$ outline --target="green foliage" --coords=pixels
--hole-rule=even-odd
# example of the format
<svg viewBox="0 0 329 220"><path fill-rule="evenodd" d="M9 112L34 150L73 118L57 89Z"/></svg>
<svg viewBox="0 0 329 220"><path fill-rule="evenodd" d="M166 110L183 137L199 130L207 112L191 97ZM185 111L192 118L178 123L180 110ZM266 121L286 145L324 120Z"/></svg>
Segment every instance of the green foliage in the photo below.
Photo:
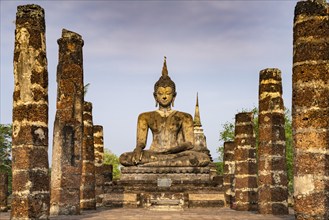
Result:
<svg viewBox="0 0 329 220"><path fill-rule="evenodd" d="M90 83L86 83L88 84L84 85L83 90L84 88L84 95L85 97L87 93L90 85Z"/></svg>
<svg viewBox="0 0 329 220"><path fill-rule="evenodd" d="M292 126L292 123L290 111L287 109L286 108L285 115L285 127L286 145L286 155L287 169L289 185L288 184L289 190L291 193L293 190L293 148Z"/></svg>
<svg viewBox="0 0 329 220"><path fill-rule="evenodd" d="M216 166L216 170L218 175L223 175L223 162L214 162L215 166Z"/></svg>
<svg viewBox="0 0 329 220"><path fill-rule="evenodd" d="M9 191L11 192L12 173L11 160L12 139L12 125L6 124L8 125L2 124L0 124L0 172L8 173L9 183Z"/></svg>
<svg viewBox="0 0 329 220"><path fill-rule="evenodd" d="M112 165L113 167L113 179L119 179L120 177L120 167L119 158L109 150L105 149L104 156L104 164Z"/></svg>
<svg viewBox="0 0 329 220"><path fill-rule="evenodd" d="M224 141L225 142L230 141L234 141L234 129L235 127L233 123L231 122L227 122L221 126L224 126L220 132L220 136L219 141L223 142L222 143L222 145L217 148L217 152L219 153L219 158L218 156L219 161L223 161L224 146L223 148Z"/></svg>

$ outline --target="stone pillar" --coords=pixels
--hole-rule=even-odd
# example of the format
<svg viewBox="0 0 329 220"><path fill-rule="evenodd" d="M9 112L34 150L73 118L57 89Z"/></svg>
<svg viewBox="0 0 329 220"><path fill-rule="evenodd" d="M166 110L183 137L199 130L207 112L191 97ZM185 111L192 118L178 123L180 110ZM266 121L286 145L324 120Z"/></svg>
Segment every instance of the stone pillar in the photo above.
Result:
<svg viewBox="0 0 329 220"><path fill-rule="evenodd" d="M294 29L293 84L292 117L294 153L294 193L295 215L297 220L312 219L329 219L329 134L329 101L328 97L329 91L329 29L329 5L324 1L308 1L298 2L295 8Z"/></svg>
<svg viewBox="0 0 329 220"><path fill-rule="evenodd" d="M235 153L234 157L235 161L235 200L234 209L241 211L253 211L257 210L257 167L256 156L255 139L253 123L253 112L244 112L236 115L235 122Z"/></svg>
<svg viewBox="0 0 329 220"><path fill-rule="evenodd" d="M97 203L101 203L101 199L99 196L105 192L103 190L104 186L104 182L105 182L103 174L104 149L103 136L103 127L100 125L94 125L94 130L93 128L94 134L94 145L95 165L95 191L96 201Z"/></svg>
<svg viewBox="0 0 329 220"><path fill-rule="evenodd" d="M104 157L104 150L103 133L103 127L100 125L94 125L93 129L94 145L94 146L95 166L98 167L103 165Z"/></svg>
<svg viewBox="0 0 329 220"><path fill-rule="evenodd" d="M224 153L223 160L224 164L223 175L223 186L224 190L225 202L226 206L231 207L233 207L234 199L235 199L234 194L234 188L233 184L234 182L235 166L234 155L235 143L232 141L227 141L229 142L224 142Z"/></svg>
<svg viewBox="0 0 329 220"><path fill-rule="evenodd" d="M258 161L258 207L259 213L264 214L284 215L288 213L288 187L287 189L288 182L287 178L285 134L285 117L284 106L282 96L282 88L281 71L278 69L265 69L260 71L259 90L259 130Z"/></svg>
<svg viewBox="0 0 329 220"><path fill-rule="evenodd" d="M95 159L94 154L94 138L92 114L92 103L88 102L84 102L83 120L84 124L84 134L83 138L82 157L82 171L80 191L80 208L84 210L92 210L96 209L95 190L95 167L94 163Z"/></svg>
<svg viewBox="0 0 329 220"><path fill-rule="evenodd" d="M57 81L58 85L57 96L57 110L54 125L53 144L51 182L51 207L50 211L51 215L75 215L80 213L80 193L81 167L82 163L81 158L83 134L83 102L84 98L83 83L83 60L82 53L83 41L81 36L73 32L63 29L62 38L58 40L59 48L59 62L57 68Z"/></svg>
<svg viewBox="0 0 329 220"><path fill-rule="evenodd" d="M16 20L14 60L14 80L13 107L13 123L12 146L12 172L13 176L12 185L13 190L11 208L11 219L47 219L49 215L49 187L48 164L48 78L45 35L45 28L44 9L37 5L24 5L17 7Z"/></svg>
<svg viewBox="0 0 329 220"><path fill-rule="evenodd" d="M8 184L8 174L6 173L1 173L0 171L0 212L7 212L7 202Z"/></svg>

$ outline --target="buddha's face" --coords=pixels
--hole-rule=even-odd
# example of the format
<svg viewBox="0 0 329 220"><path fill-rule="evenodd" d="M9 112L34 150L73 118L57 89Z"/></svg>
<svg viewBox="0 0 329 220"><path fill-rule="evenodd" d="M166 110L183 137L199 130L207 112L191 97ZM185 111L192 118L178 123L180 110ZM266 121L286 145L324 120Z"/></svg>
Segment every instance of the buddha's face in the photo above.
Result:
<svg viewBox="0 0 329 220"><path fill-rule="evenodd" d="M174 98L174 93L172 88L170 87L159 87L156 92L155 94L155 98L157 102L158 102L160 106L165 107L166 107L170 106L175 97Z"/></svg>

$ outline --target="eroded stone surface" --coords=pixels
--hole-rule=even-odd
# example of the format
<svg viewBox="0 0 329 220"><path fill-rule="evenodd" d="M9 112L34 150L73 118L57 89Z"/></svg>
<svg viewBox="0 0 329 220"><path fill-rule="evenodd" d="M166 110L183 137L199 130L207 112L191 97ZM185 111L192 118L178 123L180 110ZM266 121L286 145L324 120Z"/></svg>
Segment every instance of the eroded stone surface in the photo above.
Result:
<svg viewBox="0 0 329 220"><path fill-rule="evenodd" d="M58 41L59 47L59 61L57 69L57 81L58 85L57 100L57 109L55 118L53 138L52 168L51 189L51 207L50 211L52 215L61 215L59 214L74 215L80 213L80 189L82 158L81 154L83 138L83 84L83 60L82 53L83 41L80 35L70 31L63 29L62 36Z"/></svg>
<svg viewBox="0 0 329 220"><path fill-rule="evenodd" d="M288 199L287 176L285 145L285 130L284 107L282 96L282 88L281 71L278 69L265 69L260 71L259 90L259 132L258 159L258 211L262 214L272 214L279 215L288 214Z"/></svg>
<svg viewBox="0 0 329 220"><path fill-rule="evenodd" d="M224 142L224 151L223 160L224 164L223 173L223 186L226 206L231 207L233 206L234 201L235 197L234 188L234 182L235 166L234 155L235 145L234 141L229 141L231 142Z"/></svg>
<svg viewBox="0 0 329 220"><path fill-rule="evenodd" d="M258 198L257 193L257 169L255 140L253 122L253 112L244 112L236 115L235 120L235 150L234 154L235 166L235 183L234 188L235 200L233 206L234 209L241 211L257 211L257 202Z"/></svg>
<svg viewBox="0 0 329 220"><path fill-rule="evenodd" d="M48 163L48 78L45 37L45 28L44 9L37 5L23 5L17 7L16 20L14 60L14 85L13 104L13 124L12 147L12 170L13 177L12 188L11 219L47 219L49 215L49 186Z"/></svg>
<svg viewBox="0 0 329 220"><path fill-rule="evenodd" d="M7 206L7 202L8 184L8 174L6 173L1 173L0 171L0 212L6 212L8 210Z"/></svg>
<svg viewBox="0 0 329 220"><path fill-rule="evenodd" d="M100 125L94 125L93 127L94 147L94 154L95 158L94 162L95 166L95 191L96 203L101 203L101 200L100 195L103 194L104 190L103 191L105 181L103 173L104 151L103 131L103 127Z"/></svg>
<svg viewBox="0 0 329 220"><path fill-rule="evenodd" d="M92 210L96 209L95 188L95 167L94 160L95 162L94 151L94 133L93 129L92 110L92 103L88 102L84 102L83 120L84 126L83 128L84 132L83 138L82 155L82 172L81 176L80 195L80 208L84 210Z"/></svg>
<svg viewBox="0 0 329 220"><path fill-rule="evenodd" d="M329 181L328 166L329 162L328 153L329 148L328 137L329 133L328 126L329 105L328 98L329 89L328 85L329 63L329 40L328 36L329 14L329 5L324 1L308 1L298 2L295 8L294 27L294 46L293 69L293 96L292 105L293 143L295 147L294 168L294 196L296 219L300 220L309 219L329 219Z"/></svg>

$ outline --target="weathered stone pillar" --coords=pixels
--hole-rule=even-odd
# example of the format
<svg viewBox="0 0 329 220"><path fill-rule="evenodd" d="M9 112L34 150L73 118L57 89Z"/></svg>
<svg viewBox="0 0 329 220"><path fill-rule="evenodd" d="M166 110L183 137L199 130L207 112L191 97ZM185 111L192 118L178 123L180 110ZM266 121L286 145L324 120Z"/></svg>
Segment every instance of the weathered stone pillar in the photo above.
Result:
<svg viewBox="0 0 329 220"><path fill-rule="evenodd" d="M278 69L265 69L260 71L259 90L259 134L258 157L258 209L260 214L268 214L283 215L288 214L288 188L286 160L285 141L285 117L284 106L282 96L282 88L281 71Z"/></svg>
<svg viewBox="0 0 329 220"><path fill-rule="evenodd" d="M0 171L0 212L7 212L7 202L8 184L8 174L6 173L1 173Z"/></svg>
<svg viewBox="0 0 329 220"><path fill-rule="evenodd" d="M235 162L235 200L234 209L241 211L253 211L257 210L257 166L256 157L255 138L253 124L253 112L244 112L236 115L235 120L235 156L234 154Z"/></svg>
<svg viewBox="0 0 329 220"><path fill-rule="evenodd" d="M233 207L234 198L234 188L233 184L234 180L235 168L234 154L235 144L233 141L227 141L229 142L224 142L224 153L223 160L224 164L223 175L223 186L224 190L225 202L226 206L231 207Z"/></svg>
<svg viewBox="0 0 329 220"><path fill-rule="evenodd" d="M103 127L100 125L94 125L93 129L94 145L94 146L95 166L98 167L103 165L104 157L104 150L103 133Z"/></svg>
<svg viewBox="0 0 329 220"><path fill-rule="evenodd" d="M96 209L95 190L95 170L94 159L95 161L94 152L94 138L92 114L92 103L88 102L84 102L83 120L84 124L84 134L83 138L82 157L82 171L80 191L80 208L84 210L91 210Z"/></svg>
<svg viewBox="0 0 329 220"><path fill-rule="evenodd" d="M103 132L103 127L100 125L94 125L94 130L93 128L94 134L94 145L95 165L95 191L96 201L97 203L101 203L101 198L98 197L102 194L103 194L104 182L105 182L103 174L103 163L104 151Z"/></svg>
<svg viewBox="0 0 329 220"><path fill-rule="evenodd" d="M14 59L14 78L13 109L12 159L12 172L13 176L12 189L13 191L11 217L13 219L47 219L49 215L49 187L48 164L48 77L45 38L45 28L44 9L37 5L24 5L17 7L16 21Z"/></svg>
<svg viewBox="0 0 329 220"><path fill-rule="evenodd" d="M83 134L83 99L84 94L83 87L83 60L82 53L83 41L81 36L73 32L63 29L62 38L58 40L59 48L59 62L57 68L57 81L58 85L57 98L57 108L54 126L52 162L51 195L51 206L50 213L53 215L75 215L80 213L80 193L81 167L82 163L81 158Z"/></svg>
<svg viewBox="0 0 329 220"><path fill-rule="evenodd" d="M294 198L296 219L300 220L309 219L329 219L329 119L329 100L328 98L329 90L329 5L324 1L309 1L298 2L295 8L294 29L293 85L292 115L294 154Z"/></svg>

